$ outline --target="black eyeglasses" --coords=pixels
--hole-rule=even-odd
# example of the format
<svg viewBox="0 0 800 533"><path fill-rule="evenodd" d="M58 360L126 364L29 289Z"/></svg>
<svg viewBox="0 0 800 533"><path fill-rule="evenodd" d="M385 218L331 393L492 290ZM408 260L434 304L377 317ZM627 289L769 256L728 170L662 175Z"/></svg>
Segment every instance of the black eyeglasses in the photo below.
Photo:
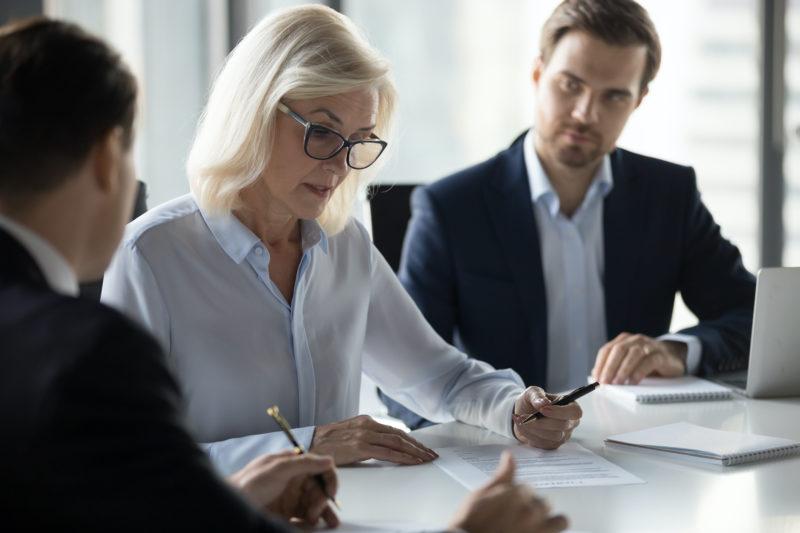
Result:
<svg viewBox="0 0 800 533"><path fill-rule="evenodd" d="M325 160L333 158L347 147L347 163L350 168L358 170L367 168L375 162L389 144L371 133L370 138L352 141L344 138L341 134L325 126L310 122L290 109L284 103L278 103L278 109L291 117L305 128L304 141L304 151L309 157L319 160Z"/></svg>

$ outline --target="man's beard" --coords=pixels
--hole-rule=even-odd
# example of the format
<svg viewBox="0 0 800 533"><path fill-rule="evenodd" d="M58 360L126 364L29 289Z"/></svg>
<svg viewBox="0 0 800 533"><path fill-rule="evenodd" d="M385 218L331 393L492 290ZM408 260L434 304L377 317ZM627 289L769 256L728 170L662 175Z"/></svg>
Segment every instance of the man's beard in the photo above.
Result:
<svg viewBox="0 0 800 533"><path fill-rule="evenodd" d="M569 145L569 146L557 148L556 156L559 163L570 168L582 168L590 165L594 163L602 156L602 152L599 147L586 151L575 145Z"/></svg>
<svg viewBox="0 0 800 533"><path fill-rule="evenodd" d="M593 164L603 156L602 149L602 138L599 134L584 126L576 126L571 124L561 128L551 141L556 149L556 157L559 163L570 168L582 168ZM574 131L580 135L587 137L594 142L588 145L567 144L559 147L557 138L568 129Z"/></svg>

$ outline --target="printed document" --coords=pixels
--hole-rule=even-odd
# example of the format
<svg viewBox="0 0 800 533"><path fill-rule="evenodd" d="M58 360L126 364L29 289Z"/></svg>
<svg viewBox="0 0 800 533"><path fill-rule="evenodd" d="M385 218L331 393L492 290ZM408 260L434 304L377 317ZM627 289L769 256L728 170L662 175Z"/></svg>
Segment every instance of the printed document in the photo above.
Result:
<svg viewBox="0 0 800 533"><path fill-rule="evenodd" d="M508 449L513 454L516 464L515 480L537 488L571 487L632 484L645 483L641 479L574 442L568 442L556 450L545 450L515 445L483 445L463 447L441 448L436 450L440 457L433 463L470 490L474 490L486 483L497 469L502 451Z"/></svg>

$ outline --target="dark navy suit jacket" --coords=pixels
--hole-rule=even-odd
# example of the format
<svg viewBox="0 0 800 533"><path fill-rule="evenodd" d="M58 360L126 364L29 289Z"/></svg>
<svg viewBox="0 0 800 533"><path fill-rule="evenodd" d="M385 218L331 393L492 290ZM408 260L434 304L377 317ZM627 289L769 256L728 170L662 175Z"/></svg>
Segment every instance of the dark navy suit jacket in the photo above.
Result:
<svg viewBox="0 0 800 533"><path fill-rule="evenodd" d="M153 338L116 311L87 299L65 297L51 290L34 260L13 237L0 229L0 428L0 514L5 531L158 532L191 531L234 531L289 532L289 525L279 520L269 521L234 493L214 471L208 459L182 425L184 414L178 385L168 372L162 352Z"/></svg>
<svg viewBox="0 0 800 533"><path fill-rule="evenodd" d="M399 275L402 282L438 334L468 354L500 368L513 367L528 385L544 385L547 374L547 309L539 239L520 136L508 149L488 160L415 191L412 197L412 216L406 236ZM744 268L737 248L720 235L720 230L700 198L693 169L618 149L610 154L614 187L604 200L605 298L608 340L625 331L656 337L669 331L675 296L678 292L700 323L681 332L698 337L702 346L701 375L746 367L755 291L755 278ZM390 400L390 412L416 427L421 419Z"/></svg>

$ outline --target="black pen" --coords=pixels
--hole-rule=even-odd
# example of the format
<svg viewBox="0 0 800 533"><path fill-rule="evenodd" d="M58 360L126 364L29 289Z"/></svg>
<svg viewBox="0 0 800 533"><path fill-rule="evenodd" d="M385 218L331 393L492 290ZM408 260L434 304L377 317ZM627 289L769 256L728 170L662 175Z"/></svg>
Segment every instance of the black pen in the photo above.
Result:
<svg viewBox="0 0 800 533"><path fill-rule="evenodd" d="M595 383L580 387L568 393L557 398L551 405L562 406L569 404L594 390L599 386L599 382L593 382ZM536 412L525 418L520 424L526 423L532 420L537 420L545 416L540 412Z"/></svg>
<svg viewBox="0 0 800 533"><path fill-rule="evenodd" d="M290 441L294 447L295 453L301 455L306 453L302 445L296 440L286 419L281 415L277 406L274 406L267 409L267 413L274 419ZM318 483L323 493L332 504L338 509L340 509L339 503L328 493L325 481L321 474L316 474L314 477Z"/></svg>

